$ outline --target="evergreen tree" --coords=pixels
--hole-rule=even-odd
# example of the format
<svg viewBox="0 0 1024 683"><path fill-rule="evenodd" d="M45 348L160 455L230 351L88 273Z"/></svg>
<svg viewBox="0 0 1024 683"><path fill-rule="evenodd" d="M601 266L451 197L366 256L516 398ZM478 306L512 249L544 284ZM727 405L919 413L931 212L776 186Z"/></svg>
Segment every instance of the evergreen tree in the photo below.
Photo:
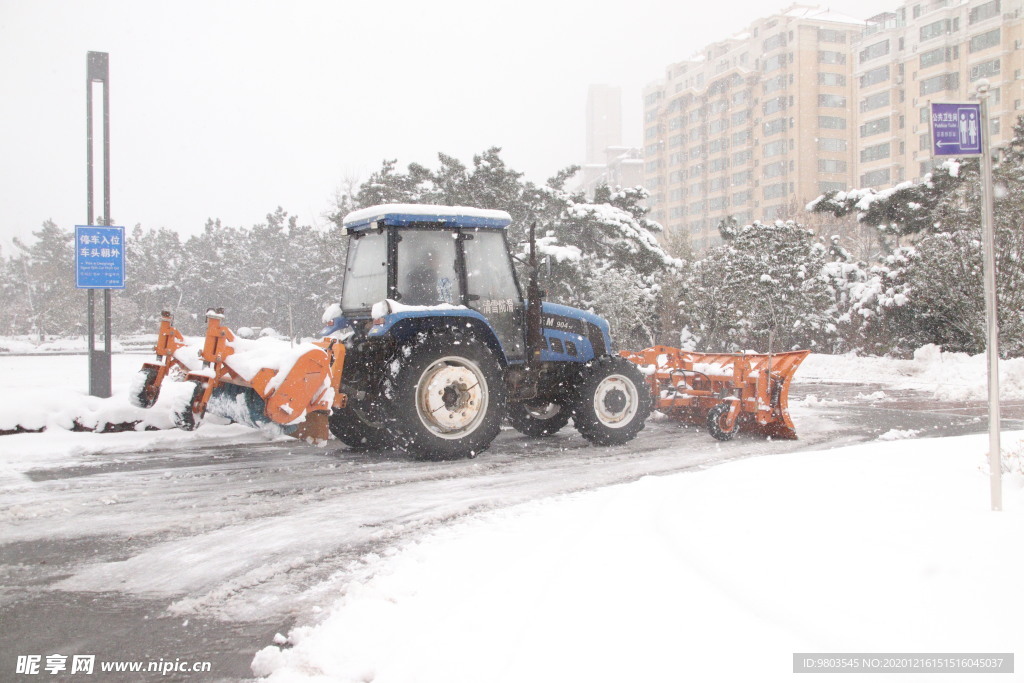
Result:
<svg viewBox="0 0 1024 683"><path fill-rule="evenodd" d="M679 303L685 337L701 349L716 351L735 351L747 349L783 351L798 348L831 350L836 342L837 328L827 312L835 306L835 294L821 274L826 262L827 249L813 238L812 234L795 223L779 221L773 224L756 223L732 230L728 241L694 262L683 283Z"/></svg>

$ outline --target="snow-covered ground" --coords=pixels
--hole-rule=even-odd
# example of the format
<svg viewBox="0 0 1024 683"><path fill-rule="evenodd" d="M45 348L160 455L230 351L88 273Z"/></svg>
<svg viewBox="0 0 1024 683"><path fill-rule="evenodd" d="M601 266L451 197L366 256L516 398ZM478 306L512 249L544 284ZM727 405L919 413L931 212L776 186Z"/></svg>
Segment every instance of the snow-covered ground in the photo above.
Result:
<svg viewBox="0 0 1024 683"><path fill-rule="evenodd" d="M1024 639L1024 593L1020 589L1020 569L1024 564L1024 475L1007 476L1005 513L990 513L983 436L891 443L746 459L694 473L657 477L491 513L445 528L380 561L374 578L351 586L319 625L295 629L281 645L264 648L253 661L253 671L274 681L616 681L790 681L793 653L1018 652ZM1010 449L1019 454L1021 433L1016 433ZM971 676L942 676L941 680L975 680Z"/></svg>
<svg viewBox="0 0 1024 683"><path fill-rule="evenodd" d="M1012 652L1024 639L1019 570L1024 564L1024 476L1021 472L1024 433L1005 432L1004 513L990 513L984 435L925 440L910 429L893 429L866 445L817 452L781 453L765 442L747 442L749 450L769 454L695 471L534 501L428 526L429 534L365 557L344 580L319 586L320 615L308 614L274 646L254 642L253 672L274 681L309 680L354 681L789 680L794 652ZM144 356L114 355L114 398L88 398L85 356L0 357L0 426L29 422L48 428L42 433L0 437L0 489L32 497L27 470L98 464L107 453L130 459L155 448L170 448L174 458L197 457L195 447L224 443L257 445L279 437L234 425L207 424L195 432L168 431L101 434L68 431L74 417L96 422L134 420L142 411L129 405L125 394ZM878 392L842 400L885 401L885 392L910 387L950 401L985 396L985 361L928 348L909 361L811 355L795 380L878 385ZM175 538L131 559L82 568L68 581L79 587L92 573L125 569L168 546L187 554L231 534L230 516L205 499L209 512L229 525L197 536L198 544ZM815 396L793 403L801 436L830 429ZM1024 365L1002 363L1004 398L1024 398ZM329 491L309 510L331 516ZM158 403L149 420L169 419L168 408ZM240 528L247 533L276 528L269 524ZM272 608L251 604L246 618ZM942 675L938 680L974 680L970 677ZM75 521L73 509L57 517ZM633 443L643 449L645 432Z"/></svg>

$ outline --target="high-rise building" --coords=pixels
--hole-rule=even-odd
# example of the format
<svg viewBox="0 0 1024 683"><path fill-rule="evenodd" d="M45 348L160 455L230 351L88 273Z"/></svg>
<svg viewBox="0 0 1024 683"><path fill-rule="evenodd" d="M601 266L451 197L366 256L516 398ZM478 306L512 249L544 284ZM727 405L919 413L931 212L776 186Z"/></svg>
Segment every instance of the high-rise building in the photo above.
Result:
<svg viewBox="0 0 1024 683"><path fill-rule="evenodd" d="M929 101L967 101L982 77L991 81L990 112L994 146L1009 139L1016 116L1024 112L1024 0L907 0L893 10L864 21L801 4L752 23L745 31L706 47L690 59L668 66L665 77L644 90L644 184L651 192L652 217L668 229L687 233L695 249L717 243L719 222L731 216L741 223L790 217L812 199L829 190L862 187L883 188L922 177L933 166L929 141Z"/></svg>
<svg viewBox="0 0 1024 683"><path fill-rule="evenodd" d="M1024 112L1024 35L1023 0L909 0L892 11L870 18L863 33L853 45L858 121L855 140L857 152L855 186L885 188L907 180L920 180L932 167L929 115L931 101L968 101L983 77L990 82L989 106L991 143L995 148L1009 140L1016 117Z"/></svg>
<svg viewBox="0 0 1024 683"><path fill-rule="evenodd" d="M731 216L743 223L755 219L772 219L788 215L794 205L807 202L828 189L848 187L853 176L853 152L851 145L853 86L850 44L859 37L865 22L817 8L795 5L781 13L754 22L743 32L708 46L691 59L669 66L665 79L647 87L644 93L644 134L645 184L651 192L652 217L671 231L685 231L695 248L705 248L718 241L718 223Z"/></svg>
<svg viewBox="0 0 1024 683"><path fill-rule="evenodd" d="M607 148L622 146L622 122L621 87L595 84L588 87L586 118L586 152L585 163L590 164L601 164L605 162Z"/></svg>

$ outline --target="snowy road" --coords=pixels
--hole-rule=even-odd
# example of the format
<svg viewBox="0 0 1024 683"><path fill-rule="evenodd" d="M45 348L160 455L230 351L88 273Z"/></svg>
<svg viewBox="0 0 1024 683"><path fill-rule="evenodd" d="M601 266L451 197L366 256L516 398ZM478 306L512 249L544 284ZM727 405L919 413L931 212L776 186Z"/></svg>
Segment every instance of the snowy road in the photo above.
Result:
<svg viewBox="0 0 1024 683"><path fill-rule="evenodd" d="M748 437L721 444L697 429L658 419L626 447L594 448L569 429L547 440L528 439L509 429L478 460L422 463L391 453L355 453L336 446L323 449L288 440L219 444L205 441L201 447L87 455L30 469L3 490L0 615L0 671L10 674L16 655L84 652L109 660L173 660L212 661L213 680L247 678L253 653L297 623L312 622L352 580L363 577L376 555L385 555L429 529L474 512L658 474L706 467L736 458L849 444L881 437L934 436L984 431L984 406L975 402L942 403L908 390L877 393L878 386L810 383L793 386L793 412L801 440L776 443ZM1005 404L1006 428L1024 428L1024 401ZM38 434L4 437L7 448Z"/></svg>

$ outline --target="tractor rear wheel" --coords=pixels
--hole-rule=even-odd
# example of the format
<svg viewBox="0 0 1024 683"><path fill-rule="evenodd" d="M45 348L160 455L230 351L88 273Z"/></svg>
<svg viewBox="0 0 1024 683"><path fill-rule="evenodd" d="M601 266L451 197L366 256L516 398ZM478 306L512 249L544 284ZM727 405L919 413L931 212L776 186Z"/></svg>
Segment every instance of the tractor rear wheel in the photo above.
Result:
<svg viewBox="0 0 1024 683"><path fill-rule="evenodd" d="M518 402L509 405L508 414L512 426L518 431L528 436L535 437L542 437L549 436L557 432L567 424L570 417L570 410L558 403L538 401Z"/></svg>
<svg viewBox="0 0 1024 683"><path fill-rule="evenodd" d="M597 445L615 445L629 442L645 425L645 421L651 411L652 397L644 377L635 364L621 357L603 356L588 363L581 371L573 414L575 426L585 438Z"/></svg>
<svg viewBox="0 0 1024 683"><path fill-rule="evenodd" d="M419 457L427 459L447 459L475 456L487 448L499 432L505 405L506 391L501 368L494 354L487 344L473 336L456 330L432 333L421 341L415 338L400 350L391 366L388 391L387 425L401 448Z"/></svg>

